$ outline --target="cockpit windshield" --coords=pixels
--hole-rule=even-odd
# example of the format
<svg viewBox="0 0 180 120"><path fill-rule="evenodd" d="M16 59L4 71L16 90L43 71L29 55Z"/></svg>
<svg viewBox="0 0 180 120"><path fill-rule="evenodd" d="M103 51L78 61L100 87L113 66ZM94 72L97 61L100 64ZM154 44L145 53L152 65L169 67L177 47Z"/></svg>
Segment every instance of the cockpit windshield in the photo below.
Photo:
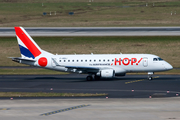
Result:
<svg viewBox="0 0 180 120"><path fill-rule="evenodd" d="M163 61L163 59L159 57L158 59L159 61Z"/></svg>
<svg viewBox="0 0 180 120"><path fill-rule="evenodd" d="M157 58L153 58L153 61L158 61L158 59Z"/></svg>
<svg viewBox="0 0 180 120"><path fill-rule="evenodd" d="M159 57L160 58L153 58L153 61L163 61L163 59Z"/></svg>

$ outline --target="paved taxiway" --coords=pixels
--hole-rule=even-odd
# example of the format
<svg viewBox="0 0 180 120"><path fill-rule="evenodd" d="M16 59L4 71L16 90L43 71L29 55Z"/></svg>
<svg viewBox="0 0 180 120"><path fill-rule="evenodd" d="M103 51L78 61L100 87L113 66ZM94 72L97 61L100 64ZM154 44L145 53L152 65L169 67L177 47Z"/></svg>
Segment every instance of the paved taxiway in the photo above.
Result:
<svg viewBox="0 0 180 120"><path fill-rule="evenodd" d="M122 77L111 79L107 79L96 81L85 81L86 75L74 74L69 74L67 75L1 75L0 78L0 91L7 91L28 92L50 92L50 89L53 88L53 92L84 93L108 93L108 97L111 98L149 98L150 94L153 98L164 97L175 97L177 93L179 96L180 94L180 75L154 75L154 80L150 81L146 79L148 75L128 75L124 77ZM105 98L106 96L102 97L100 98Z"/></svg>
<svg viewBox="0 0 180 120"><path fill-rule="evenodd" d="M94 119L103 120L117 120L121 119L126 120L164 120L173 119L180 120L180 97L175 95L180 93L180 75L154 75L155 79L151 81L146 80L147 75L128 75L124 77L113 79L108 79L96 81L85 81L85 75L73 74L68 75L25 75L0 75L0 91L17 91L26 92L24 91L33 92L41 92L39 91L49 92L52 87L54 92L72 92L95 93L109 93L108 98L104 97L92 98L73 98L69 99L65 98L47 99L21 99L15 98L11 101L10 98L0 99L0 119L5 120L43 120L47 120L51 119L56 120L62 119L69 120L90 120ZM149 98L149 95L152 95L152 98ZM169 90L169 93L166 91Z"/></svg>
<svg viewBox="0 0 180 120"><path fill-rule="evenodd" d="M180 120L180 97L173 98L154 98L150 99L148 98L126 99L108 99L104 98L98 99L29 99L23 100L25 99L15 100L0 100L0 119L3 120L167 120L171 119L176 120Z"/></svg>
<svg viewBox="0 0 180 120"><path fill-rule="evenodd" d="M33 36L180 36L180 27L25 27L25 28L30 35ZM4 27L6 28L1 27L0 30L0 36L15 36L15 32L13 27Z"/></svg>

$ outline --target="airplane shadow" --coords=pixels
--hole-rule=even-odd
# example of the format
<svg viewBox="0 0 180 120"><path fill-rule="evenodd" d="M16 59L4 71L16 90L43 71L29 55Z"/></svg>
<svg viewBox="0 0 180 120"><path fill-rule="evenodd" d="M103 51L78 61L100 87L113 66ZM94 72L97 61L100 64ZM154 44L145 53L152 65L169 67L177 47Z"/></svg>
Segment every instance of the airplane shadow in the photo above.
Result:
<svg viewBox="0 0 180 120"><path fill-rule="evenodd" d="M49 76L40 77L36 76L38 77L34 77L25 79L24 80L34 81L32 80L41 81L53 81L51 82L55 81L58 82L56 81L71 82L91 82L106 81L122 81L131 80L144 79L144 77L138 76L134 78L132 77L122 77L108 78L102 78L98 80L94 80L88 81L85 79L87 78L82 76L82 77L77 76L79 77L67 77L69 76L65 77L58 76L54 77L47 77Z"/></svg>
<svg viewBox="0 0 180 120"><path fill-rule="evenodd" d="M86 75L77 75L77 76L73 74L70 74L66 75L62 75L64 76L59 75L53 76L46 75L42 76L37 76L39 75L29 78L24 77L23 81L24 80L33 81L33 80L38 81L52 81L52 82L54 81L59 82L57 81L62 82L91 82L106 81L128 81L139 80L143 80L141 79L147 80L147 76L145 75L127 75L122 77L108 78L102 78L98 80L94 80L88 81L86 79ZM159 76L161 77L155 78L151 81L157 80L160 81L162 80L165 81L170 79L173 80L179 79L179 77L175 77L169 76L168 77L163 75ZM154 77L155 77L159 75L154 75Z"/></svg>

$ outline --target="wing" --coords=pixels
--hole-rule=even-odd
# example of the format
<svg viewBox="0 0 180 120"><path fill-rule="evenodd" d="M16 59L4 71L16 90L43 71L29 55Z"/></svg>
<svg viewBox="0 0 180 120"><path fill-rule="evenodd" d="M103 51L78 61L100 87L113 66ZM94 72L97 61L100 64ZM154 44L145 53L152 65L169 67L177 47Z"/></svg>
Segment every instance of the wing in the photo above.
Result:
<svg viewBox="0 0 180 120"><path fill-rule="evenodd" d="M56 61L56 60L52 58L52 59L56 66L64 67L67 68L67 71L77 72L82 73L95 73L99 72L101 68L95 67L91 67L77 66L73 66L59 65Z"/></svg>

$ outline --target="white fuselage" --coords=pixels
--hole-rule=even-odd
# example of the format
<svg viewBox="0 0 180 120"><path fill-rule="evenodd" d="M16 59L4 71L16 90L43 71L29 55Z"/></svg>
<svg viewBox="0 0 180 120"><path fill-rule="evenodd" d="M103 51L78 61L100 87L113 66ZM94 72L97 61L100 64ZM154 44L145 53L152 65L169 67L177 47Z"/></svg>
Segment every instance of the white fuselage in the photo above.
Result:
<svg viewBox="0 0 180 120"><path fill-rule="evenodd" d="M172 67L170 64L163 60L158 60L159 57L155 55L147 54L100 54L80 55L55 55L51 54L51 55L46 56L46 57L48 61L47 66L44 67L44 68L56 70L61 71L72 72L83 73L87 74L86 69L82 70L76 69L76 66L80 67L89 68L98 68L99 70L104 69L113 69L115 72L115 74L118 74L130 72L151 72L164 71L172 69ZM39 66L38 61L39 58L37 56L37 61L30 65ZM52 59L53 59L61 66L57 66ZM68 66L74 66L73 70L71 67L69 69ZM43 56L42 54L41 58ZM27 63L28 62L24 63L27 64Z"/></svg>

